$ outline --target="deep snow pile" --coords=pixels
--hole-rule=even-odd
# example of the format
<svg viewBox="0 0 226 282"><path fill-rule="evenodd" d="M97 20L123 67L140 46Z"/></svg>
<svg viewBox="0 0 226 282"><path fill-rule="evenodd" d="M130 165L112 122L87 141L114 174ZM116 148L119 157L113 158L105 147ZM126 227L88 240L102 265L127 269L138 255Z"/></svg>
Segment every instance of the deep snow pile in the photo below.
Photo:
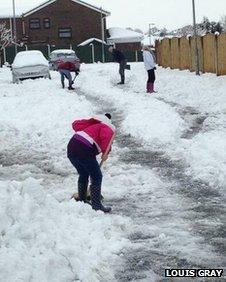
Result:
<svg viewBox="0 0 226 282"><path fill-rule="evenodd" d="M4 182L0 182L0 229L1 233L0 238L1 245L0 252L0 281L61 281L100 281L103 277L114 278L109 268L114 260L119 259L117 255L125 244L121 235L125 225L124 220L116 216L106 216L100 212L96 213L90 207L80 203L75 204L73 201L65 201L60 203L52 196L46 192L40 182L42 182L29 177L27 180L20 182L12 181Z"/></svg>
<svg viewBox="0 0 226 282"><path fill-rule="evenodd" d="M156 89L158 90L158 94L148 95L145 92L145 87L147 76L142 63L132 63L131 71L126 73L126 83L123 87L115 85L119 79L117 64L95 65L91 65L83 66L81 75L78 80L77 83L83 91L87 91L91 95L113 103L124 112L124 118L123 127L124 131L143 141L143 144L156 149L163 150L175 158L184 158L189 166L186 172L196 178L217 186L225 187L226 179L226 122L226 100L225 95L226 81L225 76L221 77L217 77L211 74L205 74L198 78L194 74L187 71L181 71L158 68L157 73ZM193 108L206 117L201 130L191 138L183 138L183 134L188 131L190 126L188 121L180 114L180 109L189 108ZM90 79L90 73L92 73L92 79Z"/></svg>

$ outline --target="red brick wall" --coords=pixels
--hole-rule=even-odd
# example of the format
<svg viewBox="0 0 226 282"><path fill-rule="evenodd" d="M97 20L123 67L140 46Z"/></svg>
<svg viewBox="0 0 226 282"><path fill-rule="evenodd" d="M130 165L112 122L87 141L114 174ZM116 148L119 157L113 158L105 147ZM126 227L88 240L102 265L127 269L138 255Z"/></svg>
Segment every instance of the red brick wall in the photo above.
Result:
<svg viewBox="0 0 226 282"><path fill-rule="evenodd" d="M141 44L140 42L136 42L134 43L120 43L116 44L116 48L123 51L137 51L141 50Z"/></svg>
<svg viewBox="0 0 226 282"><path fill-rule="evenodd" d="M87 39L93 37L101 38L101 15L99 12L73 2L70 0L58 0L57 2L53 3L46 7L25 18L26 32L28 36L30 42L39 41L57 45L61 45L78 44ZM66 28L71 26L72 30L72 39L59 39L58 34L58 28ZM29 19L38 17L41 21L41 29L37 30L33 30L29 29ZM51 25L50 29L44 29L43 24L43 18L49 18Z"/></svg>
<svg viewBox="0 0 226 282"><path fill-rule="evenodd" d="M38 44L42 43L55 45L69 47L69 43L70 44L76 45L84 41L89 38L95 37L101 39L101 13L89 8L71 1L72 0L59 0L55 2L28 16L23 18L25 26L25 35L28 36L28 44L36 43ZM59 28L72 28L72 38L68 39L60 39L58 36L58 32ZM29 19L36 18L40 19L41 27L40 29L29 29ZM21 19L17 19L18 31L18 38L22 39L23 36L22 31L22 24ZM51 26L50 29L44 29L43 22L44 18L49 18Z"/></svg>

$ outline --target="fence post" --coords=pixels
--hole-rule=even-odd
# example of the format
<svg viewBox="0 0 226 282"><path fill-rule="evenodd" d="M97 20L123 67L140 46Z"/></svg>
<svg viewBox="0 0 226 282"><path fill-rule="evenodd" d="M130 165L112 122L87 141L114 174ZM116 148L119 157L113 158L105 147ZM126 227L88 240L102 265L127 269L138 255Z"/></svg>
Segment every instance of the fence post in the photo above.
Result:
<svg viewBox="0 0 226 282"><path fill-rule="evenodd" d="M5 64L7 60L6 57L6 50L4 46L3 51L3 58Z"/></svg>
<svg viewBox="0 0 226 282"><path fill-rule="evenodd" d="M169 54L170 52L169 57L170 55L169 59L170 57L170 67L169 65L170 69L173 69L172 64L172 40L170 37L169 42L169 48L170 50Z"/></svg>
<svg viewBox="0 0 226 282"><path fill-rule="evenodd" d="M203 74L204 72L204 47L203 38L205 37L199 37L200 39L200 70Z"/></svg>
<svg viewBox="0 0 226 282"><path fill-rule="evenodd" d="M50 57L51 49L51 48L50 44L47 44L47 47L48 57Z"/></svg>
<svg viewBox="0 0 226 282"><path fill-rule="evenodd" d="M190 64L189 69L191 73L192 70L192 51L191 38L193 38L189 36L188 41L189 39L189 66Z"/></svg>
<svg viewBox="0 0 226 282"><path fill-rule="evenodd" d="M91 46L92 58L92 62L94 63L95 62L95 58L94 45L92 42L89 46Z"/></svg>
<svg viewBox="0 0 226 282"><path fill-rule="evenodd" d="M215 47L215 55L214 53L215 57L215 65L216 75L218 76L219 75L218 60L218 35L215 35L215 45L214 43Z"/></svg>
<svg viewBox="0 0 226 282"><path fill-rule="evenodd" d="M179 56L178 54L179 62L179 68L178 66L179 70L182 70L181 65L182 58L181 53L181 38L182 37L178 38L178 52Z"/></svg>
<svg viewBox="0 0 226 282"><path fill-rule="evenodd" d="M138 62L138 51L136 49L135 54L135 61Z"/></svg>

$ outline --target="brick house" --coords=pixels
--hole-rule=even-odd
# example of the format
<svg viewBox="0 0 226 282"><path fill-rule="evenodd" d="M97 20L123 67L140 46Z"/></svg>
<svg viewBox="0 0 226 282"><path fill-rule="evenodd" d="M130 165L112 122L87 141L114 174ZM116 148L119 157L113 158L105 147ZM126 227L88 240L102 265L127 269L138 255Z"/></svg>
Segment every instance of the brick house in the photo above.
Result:
<svg viewBox="0 0 226 282"><path fill-rule="evenodd" d="M36 44L40 45L43 44L48 44L67 47L71 44L76 45L90 38L97 38L101 39L103 35L106 39L106 17L110 15L110 13L80 0L49 0L16 18L17 34L18 42L24 42L29 45ZM11 17L0 18L0 22L6 22L8 28L13 29L13 21Z"/></svg>

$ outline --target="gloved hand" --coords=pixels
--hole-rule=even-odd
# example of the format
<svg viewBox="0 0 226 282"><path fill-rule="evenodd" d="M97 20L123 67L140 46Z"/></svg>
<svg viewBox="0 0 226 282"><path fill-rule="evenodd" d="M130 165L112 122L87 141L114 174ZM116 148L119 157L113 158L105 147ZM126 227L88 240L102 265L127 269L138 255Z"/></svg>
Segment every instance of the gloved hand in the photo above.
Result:
<svg viewBox="0 0 226 282"><path fill-rule="evenodd" d="M106 155L102 154L101 159L103 162L107 160L108 159L108 155Z"/></svg>

